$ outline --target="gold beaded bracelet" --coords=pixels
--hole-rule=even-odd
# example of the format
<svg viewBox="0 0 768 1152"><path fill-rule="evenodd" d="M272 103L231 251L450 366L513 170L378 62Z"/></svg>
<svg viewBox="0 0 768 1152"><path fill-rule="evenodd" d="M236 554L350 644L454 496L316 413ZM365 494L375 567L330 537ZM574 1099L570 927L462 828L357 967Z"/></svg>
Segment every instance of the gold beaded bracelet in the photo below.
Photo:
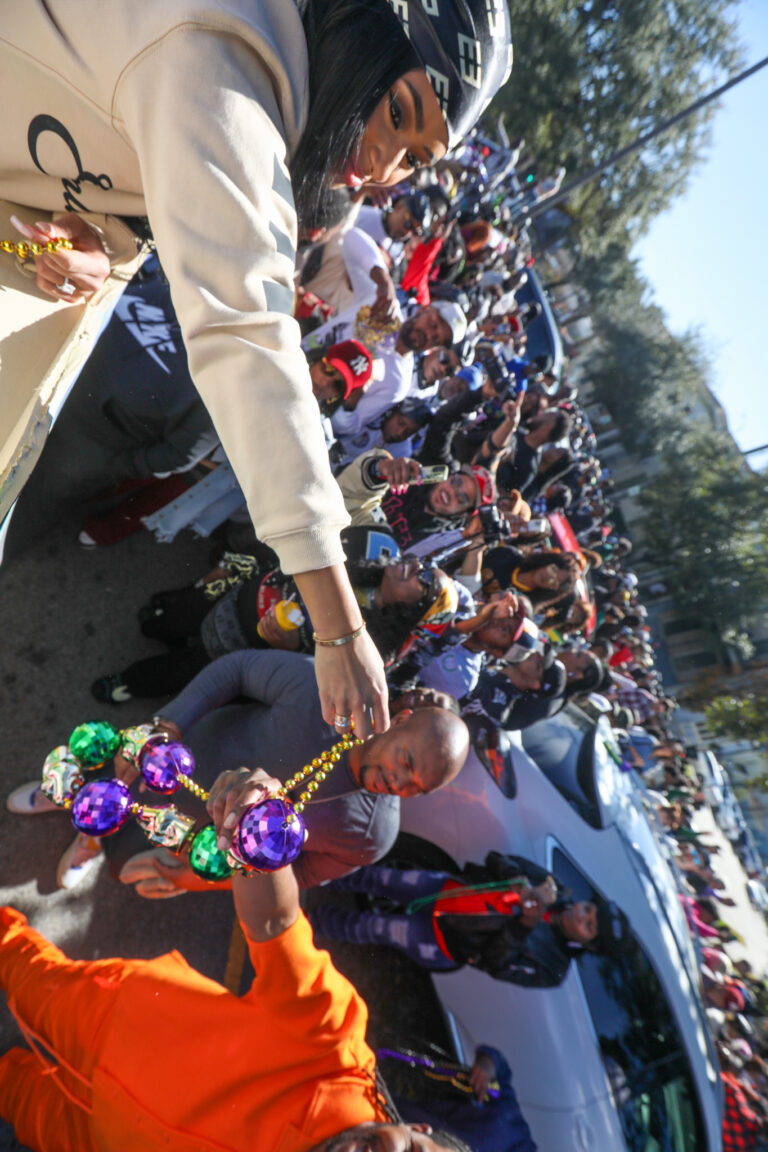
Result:
<svg viewBox="0 0 768 1152"><path fill-rule="evenodd" d="M74 246L69 239L58 237L44 242L30 241L20 241L0 240L0 251L17 256L20 260L25 261L31 256L39 256L45 253L55 253L60 250L71 250Z"/></svg>
<svg viewBox="0 0 768 1152"><path fill-rule="evenodd" d="M324 640L319 638L315 632L313 632L313 640L316 645L330 647L341 646L351 642L364 632L366 627L364 621L356 630L346 635L336 639Z"/></svg>

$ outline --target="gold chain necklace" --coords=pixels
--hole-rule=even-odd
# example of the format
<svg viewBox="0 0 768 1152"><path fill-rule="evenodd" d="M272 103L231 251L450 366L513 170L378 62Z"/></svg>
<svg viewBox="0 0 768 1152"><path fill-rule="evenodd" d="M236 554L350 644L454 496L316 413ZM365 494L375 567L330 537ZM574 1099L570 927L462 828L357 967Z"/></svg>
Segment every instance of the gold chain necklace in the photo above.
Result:
<svg viewBox="0 0 768 1152"><path fill-rule="evenodd" d="M329 750L324 751L282 785L279 794L283 797L292 789L304 781L308 781L304 790L299 793L299 799L293 806L295 812L301 813L313 794L345 752L357 745L361 745L365 741L349 732L336 744Z"/></svg>
<svg viewBox="0 0 768 1152"><path fill-rule="evenodd" d="M55 253L60 250L70 250L74 247L70 240L62 237L57 237L44 242L0 240L0 251L16 256L22 261L28 260L30 256L39 256L45 253Z"/></svg>

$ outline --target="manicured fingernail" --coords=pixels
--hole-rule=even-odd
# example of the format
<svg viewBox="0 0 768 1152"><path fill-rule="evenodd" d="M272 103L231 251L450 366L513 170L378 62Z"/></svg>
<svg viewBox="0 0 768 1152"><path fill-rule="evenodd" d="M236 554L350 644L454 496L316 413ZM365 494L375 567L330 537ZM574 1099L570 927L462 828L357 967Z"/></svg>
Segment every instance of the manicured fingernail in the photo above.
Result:
<svg viewBox="0 0 768 1152"><path fill-rule="evenodd" d="M11 215L10 220L11 224L23 235L27 236L29 230L29 226L25 224L15 215Z"/></svg>
<svg viewBox="0 0 768 1152"><path fill-rule="evenodd" d="M238 817L238 813L232 810L227 816L223 822L223 828L230 829L234 828L237 823Z"/></svg>
<svg viewBox="0 0 768 1152"><path fill-rule="evenodd" d="M44 222L35 222L34 227L48 235L52 235L55 230L52 224L49 222L42 221Z"/></svg>
<svg viewBox="0 0 768 1152"><path fill-rule="evenodd" d="M219 836L217 839L217 846L220 851L225 852L229 849L229 840L223 836Z"/></svg>

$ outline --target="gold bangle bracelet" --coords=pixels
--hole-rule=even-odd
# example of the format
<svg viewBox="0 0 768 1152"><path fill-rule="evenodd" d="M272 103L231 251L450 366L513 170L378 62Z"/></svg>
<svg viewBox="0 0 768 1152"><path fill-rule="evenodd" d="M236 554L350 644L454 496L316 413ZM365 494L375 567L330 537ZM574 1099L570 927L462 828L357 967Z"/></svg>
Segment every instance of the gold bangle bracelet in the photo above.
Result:
<svg viewBox="0 0 768 1152"><path fill-rule="evenodd" d="M331 647L341 646L351 642L365 631L365 623L363 622L356 630L346 635L336 639L328 639L324 640L319 638L315 632L313 632L313 639L316 645Z"/></svg>

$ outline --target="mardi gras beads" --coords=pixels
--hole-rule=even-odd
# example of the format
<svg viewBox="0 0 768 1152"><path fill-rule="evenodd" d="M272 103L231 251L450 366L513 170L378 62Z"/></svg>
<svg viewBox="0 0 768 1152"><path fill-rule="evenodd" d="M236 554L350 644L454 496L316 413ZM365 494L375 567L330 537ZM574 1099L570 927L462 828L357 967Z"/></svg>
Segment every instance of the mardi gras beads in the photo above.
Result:
<svg viewBox="0 0 768 1152"><path fill-rule="evenodd" d="M22 240L18 241L6 240L0 240L0 251L9 254L16 255L19 260L26 261L32 256L39 256L47 252L53 254L60 250L70 250L74 247L71 241L62 237L56 237L43 242Z"/></svg>
<svg viewBox="0 0 768 1152"><path fill-rule="evenodd" d="M195 764L190 748L145 725L119 732L106 722L90 722L75 729L68 746L59 746L45 760L41 790L52 801L71 810L72 823L79 831L96 838L112 834L134 817L152 842L178 852L187 846L192 869L206 880L224 880L232 871L274 871L297 859L307 835L301 812L345 751L362 741L347 733L332 749L324 751L282 785L277 794L247 809L234 833L230 851L225 854L218 849L213 824L192 835L195 819L179 812L175 806L155 807L133 801L129 788L118 779L86 782L82 771L99 766L118 751L138 770L149 789L168 796L182 786L205 802L209 794L192 780ZM298 800L293 804L286 793L303 784Z"/></svg>
<svg viewBox="0 0 768 1152"><path fill-rule="evenodd" d="M67 745L61 745L54 749L45 760L42 772L41 793L59 806L69 807L74 796L84 785L84 771L97 769L114 756L121 746L122 734L106 721L91 721L79 725L73 730ZM145 738L153 731L147 725Z"/></svg>
<svg viewBox="0 0 768 1152"><path fill-rule="evenodd" d="M71 734L68 745L70 752L79 760L83 767L95 769L114 757L121 745L121 733L106 721L93 721L78 725Z"/></svg>

